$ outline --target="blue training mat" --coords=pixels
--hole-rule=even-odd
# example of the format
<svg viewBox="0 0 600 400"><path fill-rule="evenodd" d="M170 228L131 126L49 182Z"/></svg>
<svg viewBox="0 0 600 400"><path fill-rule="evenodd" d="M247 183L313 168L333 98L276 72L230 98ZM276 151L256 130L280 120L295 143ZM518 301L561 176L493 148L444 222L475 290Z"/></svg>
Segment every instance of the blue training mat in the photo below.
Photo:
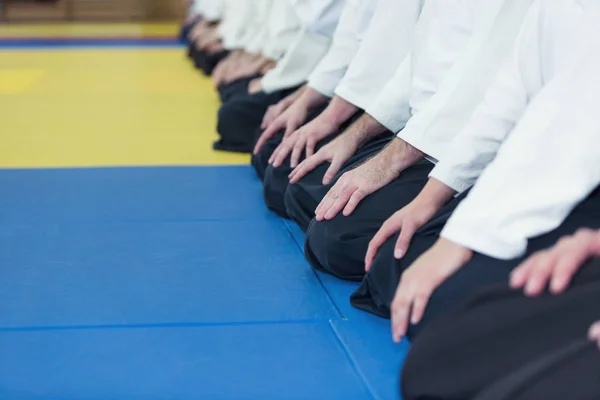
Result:
<svg viewBox="0 0 600 400"><path fill-rule="evenodd" d="M201 167L197 168L129 168L26 170L0 170L0 317L0 399L297 399L397 399L398 370L408 348L391 344L388 322L351 308L348 298L355 285L312 271L302 256L303 232L266 211L260 195L262 189L249 167Z"/></svg>

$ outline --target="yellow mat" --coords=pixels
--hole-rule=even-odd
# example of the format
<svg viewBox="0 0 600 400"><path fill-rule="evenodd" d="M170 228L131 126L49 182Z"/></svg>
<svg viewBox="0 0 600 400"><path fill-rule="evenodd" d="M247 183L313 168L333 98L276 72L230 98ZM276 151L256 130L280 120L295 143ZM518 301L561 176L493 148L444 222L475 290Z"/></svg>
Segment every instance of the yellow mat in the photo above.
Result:
<svg viewBox="0 0 600 400"><path fill-rule="evenodd" d="M179 24L175 23L152 23L146 24L124 23L99 23L95 24L85 23L56 23L54 24L8 24L0 25L0 37L13 37L20 38L43 37L80 38L93 37L173 37L178 34Z"/></svg>
<svg viewBox="0 0 600 400"><path fill-rule="evenodd" d="M183 48L154 49L122 48L118 49L68 50L0 50L0 167L118 166L141 165L216 165L248 163L248 156L244 155L213 152L211 145L216 136L215 131L218 100L210 81L193 68L185 57Z"/></svg>

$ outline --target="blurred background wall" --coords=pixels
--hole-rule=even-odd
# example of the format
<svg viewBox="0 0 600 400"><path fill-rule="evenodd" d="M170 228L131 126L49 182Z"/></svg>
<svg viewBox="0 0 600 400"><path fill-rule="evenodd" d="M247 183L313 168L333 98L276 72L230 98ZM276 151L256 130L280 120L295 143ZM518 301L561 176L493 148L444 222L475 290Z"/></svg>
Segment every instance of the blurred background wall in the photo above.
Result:
<svg viewBox="0 0 600 400"><path fill-rule="evenodd" d="M120 22L165 21L180 19L185 15L185 6L183 1L179 0L0 0L0 22L58 22L79 21Z"/></svg>

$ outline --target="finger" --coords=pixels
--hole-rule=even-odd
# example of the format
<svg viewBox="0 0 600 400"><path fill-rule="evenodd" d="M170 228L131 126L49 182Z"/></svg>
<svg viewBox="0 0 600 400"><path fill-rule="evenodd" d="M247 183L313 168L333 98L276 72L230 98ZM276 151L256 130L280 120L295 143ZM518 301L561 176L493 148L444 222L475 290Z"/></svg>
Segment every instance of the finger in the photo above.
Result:
<svg viewBox="0 0 600 400"><path fill-rule="evenodd" d="M400 232L400 234L395 246L394 255L395 259L401 259L406 253L409 247L412 238L417 229L415 225L411 223L404 223Z"/></svg>
<svg viewBox="0 0 600 400"><path fill-rule="evenodd" d="M290 136L296 131L297 131L300 124L292 120L293 121L289 121L286 127L286 130L284 134L284 138L286 138Z"/></svg>
<svg viewBox="0 0 600 400"><path fill-rule="evenodd" d="M422 291L414 297L412 305L411 320L411 325L418 325L421 321L424 315L430 296L431 295L429 291Z"/></svg>
<svg viewBox="0 0 600 400"><path fill-rule="evenodd" d="M263 130L269 125L271 118L272 113L273 115L273 106L269 106L265 114L260 128Z"/></svg>
<svg viewBox="0 0 600 400"><path fill-rule="evenodd" d="M524 287L527 282L531 269L532 271L533 266L537 264L537 260L542 255L538 253L535 254L519 266L512 271L510 278L510 287L514 289L520 289Z"/></svg>
<svg viewBox="0 0 600 400"><path fill-rule="evenodd" d="M393 302L391 311L392 327L393 338L394 342L399 343L406 334L408 326L409 312L411 304L410 295L400 282L399 289Z"/></svg>
<svg viewBox="0 0 600 400"><path fill-rule="evenodd" d="M305 155L307 158L312 156L314 153L316 145L315 141L313 139L309 138L307 141L306 146L306 150Z"/></svg>
<svg viewBox="0 0 600 400"><path fill-rule="evenodd" d="M268 126L266 130L262 133L257 142L254 149L254 155L257 155L260 151L264 144L274 136L276 132L280 130L282 124L276 120Z"/></svg>
<svg viewBox="0 0 600 400"><path fill-rule="evenodd" d="M315 211L316 219L321 222L324 218L326 213L331 207L338 197L339 193L342 184L340 181L340 186L334 186L327 194L321 202Z"/></svg>
<svg viewBox="0 0 600 400"><path fill-rule="evenodd" d="M337 174L338 174L342 167L344 162L340 159L335 157L332 158L331 164L327 170L324 176L323 180L323 184L326 185L330 184L334 179Z"/></svg>
<svg viewBox="0 0 600 400"><path fill-rule="evenodd" d="M302 154L304 148L305 142L305 138L301 137L296 143L293 149L291 156L290 164L291 168L295 168L298 164Z"/></svg>
<svg viewBox="0 0 600 400"><path fill-rule="evenodd" d="M550 279L555 263L555 258L550 255L545 256L540 258L537 263L532 269L524 290L526 295L532 297L539 296L544 290Z"/></svg>
<svg viewBox="0 0 600 400"><path fill-rule="evenodd" d="M352 195L344 208L343 213L344 216L350 216L354 211L360 202L366 197L366 193L358 188Z"/></svg>
<svg viewBox="0 0 600 400"><path fill-rule="evenodd" d="M565 253L562 257L557 260L550 283L550 293L557 294L563 293L567 289L576 273L585 261L587 257L579 253Z"/></svg>
<svg viewBox="0 0 600 400"><path fill-rule="evenodd" d="M365 258L365 269L367 272L370 271L373 262L382 245L401 227L393 223L388 219L382 226L370 242L367 251Z"/></svg>
<svg viewBox="0 0 600 400"><path fill-rule="evenodd" d="M276 147L268 161L269 164L272 166L278 156L279 153L282 147L282 144L280 144L280 145Z"/></svg>
<svg viewBox="0 0 600 400"><path fill-rule="evenodd" d="M283 144L273 162L273 166L278 169L285 161L285 160L289 155L292 149L292 147L291 146L287 144Z"/></svg>
<svg viewBox="0 0 600 400"><path fill-rule="evenodd" d="M299 164L297 168L292 172L290 179L290 183L296 183L310 172L314 170L317 166L321 164L325 161L323 156L318 153L313 156L304 160L303 162Z"/></svg>
<svg viewBox="0 0 600 400"><path fill-rule="evenodd" d="M354 194L357 188L344 188L340 193L340 194L333 204L325 214L325 219L330 220L334 218L346 205L350 199Z"/></svg>

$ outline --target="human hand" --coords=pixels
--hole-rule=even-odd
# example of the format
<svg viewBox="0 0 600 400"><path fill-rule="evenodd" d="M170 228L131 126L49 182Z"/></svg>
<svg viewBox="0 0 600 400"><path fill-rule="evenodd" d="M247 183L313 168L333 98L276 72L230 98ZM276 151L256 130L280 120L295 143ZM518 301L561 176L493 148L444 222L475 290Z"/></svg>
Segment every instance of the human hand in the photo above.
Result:
<svg viewBox="0 0 600 400"><path fill-rule="evenodd" d="M300 128L280 144L273 154L272 161L273 166L280 167L291 152L291 161L290 165L293 169L298 165L303 152L309 157L313 155L316 146L318 142L335 132L338 128L338 125L327 119L326 115L321 115Z"/></svg>
<svg viewBox="0 0 600 400"><path fill-rule="evenodd" d="M329 191L317 208L315 212L316 221L331 220L343 209L343 216L349 216L363 199L371 194L384 187L398 177L400 172L390 161L385 149L384 151L357 168L343 174L336 183Z"/></svg>
<svg viewBox="0 0 600 400"><path fill-rule="evenodd" d="M289 101L287 97L282 100L276 104L268 107L262 122L261 125L261 129L266 129L270 125L284 112L289 108L293 101Z"/></svg>
<svg viewBox="0 0 600 400"><path fill-rule="evenodd" d="M208 28L202 33L200 35L197 40L198 47L202 50L207 50L212 45L221 41L220 32L216 29L212 28Z"/></svg>
<svg viewBox="0 0 600 400"><path fill-rule="evenodd" d="M594 341L598 343L598 347L600 348L600 321L596 323L590 328L589 335L590 340Z"/></svg>
<svg viewBox="0 0 600 400"><path fill-rule="evenodd" d="M216 65L211 75L211 78L215 87L215 88L219 88L224 83L225 77L228 73L228 71L231 67L233 60L231 56L228 56Z"/></svg>
<svg viewBox="0 0 600 400"><path fill-rule="evenodd" d="M251 94L255 94L261 92L262 90L261 79L263 78L254 78L250 83L248 87L248 93Z"/></svg>
<svg viewBox="0 0 600 400"><path fill-rule="evenodd" d="M301 101L296 101L289 107L264 130L256 144L253 153L256 155L268 140L275 136L280 130L285 129L284 137L287 137L306 121L308 113L308 107Z"/></svg>
<svg viewBox="0 0 600 400"><path fill-rule="evenodd" d="M262 65L259 70L260 75L264 75L277 66L277 64L275 61L271 60L265 60L265 61Z"/></svg>
<svg viewBox="0 0 600 400"><path fill-rule="evenodd" d="M572 279L585 261L591 257L600 255L600 233L589 229L581 229L576 234L562 238L553 248L538 252L512 271L510 282L511 287L515 289L523 289L526 295L532 297L541 295L549 283L550 293L557 294L563 293L568 287Z"/></svg>
<svg viewBox="0 0 600 400"><path fill-rule="evenodd" d="M323 178L323 186L331 183L344 164L355 154L359 147L359 141L352 135L344 133L331 142L324 146L313 155L308 157L295 168L289 176L291 184L296 183L313 170L320 165L326 162L331 163Z"/></svg>
<svg viewBox="0 0 600 400"><path fill-rule="evenodd" d="M416 231L429 222L440 208L431 202L423 201L417 197L417 198L387 219L379 230L370 242L368 248L365 259L365 271L369 271L376 256L382 245L392 236L396 233L400 232L394 251L394 257L399 260L405 255L409 247L411 241Z"/></svg>
<svg viewBox="0 0 600 400"><path fill-rule="evenodd" d="M470 260L474 252L446 239L440 238L431 248L420 257L407 269L403 273L393 301L391 307L392 331L394 341L398 343L407 334L409 323L415 325L420 323L424 315L429 299L436 289L446 280L454 274Z"/></svg>
<svg viewBox="0 0 600 400"><path fill-rule="evenodd" d="M212 54L218 53L224 51L224 46L221 40L218 41L213 43L207 47L207 51Z"/></svg>

